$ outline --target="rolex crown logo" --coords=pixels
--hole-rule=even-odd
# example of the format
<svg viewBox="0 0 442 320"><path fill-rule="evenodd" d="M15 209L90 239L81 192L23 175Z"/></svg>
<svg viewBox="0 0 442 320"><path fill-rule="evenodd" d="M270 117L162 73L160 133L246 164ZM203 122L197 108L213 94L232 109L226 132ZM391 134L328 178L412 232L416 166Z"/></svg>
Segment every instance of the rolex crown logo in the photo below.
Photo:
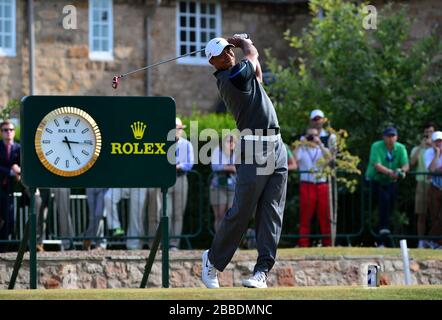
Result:
<svg viewBox="0 0 442 320"><path fill-rule="evenodd" d="M71 119L69 116L65 116L64 118L63 116L63 120L65 124L69 124Z"/></svg>
<svg viewBox="0 0 442 320"><path fill-rule="evenodd" d="M138 121L135 121L131 126L134 136L135 139L139 140L143 138L144 134L144 132L147 126L142 122Z"/></svg>

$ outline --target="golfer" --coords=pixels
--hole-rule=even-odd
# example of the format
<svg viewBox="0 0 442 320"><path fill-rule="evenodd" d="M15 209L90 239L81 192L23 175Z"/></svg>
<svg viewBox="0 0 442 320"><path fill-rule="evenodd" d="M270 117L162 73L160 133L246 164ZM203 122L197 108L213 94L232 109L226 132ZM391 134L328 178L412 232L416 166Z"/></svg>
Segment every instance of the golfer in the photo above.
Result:
<svg viewBox="0 0 442 320"><path fill-rule="evenodd" d="M249 39L234 37L226 39L217 37L209 41L205 49L206 57L216 70L215 75L219 92L228 109L232 112L241 135L240 146L240 163L236 164L237 180L232 208L227 211L213 240L211 248L202 254L202 280L207 288L219 288L217 271L223 271L232 258L251 219L255 216L256 235L258 258L251 278L242 281L243 286L257 288L267 288L267 275L274 265L277 248L281 232L286 194L287 174L287 153L279 132L279 125L274 107L262 86L262 73L257 50ZM236 65L234 47L242 48L244 59ZM271 170L261 170L265 166Z"/></svg>

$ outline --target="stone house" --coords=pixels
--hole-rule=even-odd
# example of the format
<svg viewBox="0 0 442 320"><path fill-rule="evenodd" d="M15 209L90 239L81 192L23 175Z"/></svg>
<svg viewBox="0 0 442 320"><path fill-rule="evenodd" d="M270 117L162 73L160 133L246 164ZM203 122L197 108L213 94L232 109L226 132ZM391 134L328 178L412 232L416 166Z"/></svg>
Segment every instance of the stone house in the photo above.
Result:
<svg viewBox="0 0 442 320"><path fill-rule="evenodd" d="M206 61L203 53L177 60L123 79L118 90L112 89L111 84L114 76L160 61L202 48L209 39L215 36L226 36L236 33L249 33L258 49L271 48L273 54L284 61L290 51L282 33L288 29L298 35L311 19L308 8L308 0L222 0L53 0L0 0L0 107L6 104L9 99L18 99L28 94L47 95L90 95L171 96L176 100L178 113L188 114L193 107L205 111L215 111L219 100L213 75L213 69ZM412 35L416 37L427 34L434 23L442 20L442 0L406 0L400 1L410 5L410 13L419 20L413 25ZM378 0L371 3L382 6L386 1Z"/></svg>

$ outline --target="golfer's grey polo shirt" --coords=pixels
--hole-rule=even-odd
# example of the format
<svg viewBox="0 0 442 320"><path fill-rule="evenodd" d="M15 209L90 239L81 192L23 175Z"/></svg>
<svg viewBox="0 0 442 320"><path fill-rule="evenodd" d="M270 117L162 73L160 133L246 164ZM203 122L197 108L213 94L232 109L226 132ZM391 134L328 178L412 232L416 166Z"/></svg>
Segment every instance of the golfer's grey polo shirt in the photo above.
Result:
<svg viewBox="0 0 442 320"><path fill-rule="evenodd" d="M236 121L237 126L240 131L247 129L258 129L279 128L279 125L274 107L268 96L256 77L253 65L249 60L245 59L228 70L219 70L213 74L217 79L217 84L221 97L229 110L233 115Z"/></svg>

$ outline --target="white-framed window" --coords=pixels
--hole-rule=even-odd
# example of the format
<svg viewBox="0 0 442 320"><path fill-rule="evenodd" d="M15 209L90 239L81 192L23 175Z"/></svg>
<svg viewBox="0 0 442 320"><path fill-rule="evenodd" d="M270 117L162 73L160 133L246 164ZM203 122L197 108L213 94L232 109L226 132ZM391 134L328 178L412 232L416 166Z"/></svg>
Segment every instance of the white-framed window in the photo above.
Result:
<svg viewBox="0 0 442 320"><path fill-rule="evenodd" d="M177 1L176 28L176 48L177 56L192 52L204 48L207 42L212 38L221 36L221 7L219 1L215 0L194 0L192 1ZM185 64L192 64L207 65L208 63L204 51L177 60L178 63Z"/></svg>
<svg viewBox="0 0 442 320"><path fill-rule="evenodd" d="M16 0L0 0L0 56L16 56Z"/></svg>
<svg viewBox="0 0 442 320"><path fill-rule="evenodd" d="M113 0L89 0L89 58L92 60L113 60Z"/></svg>

